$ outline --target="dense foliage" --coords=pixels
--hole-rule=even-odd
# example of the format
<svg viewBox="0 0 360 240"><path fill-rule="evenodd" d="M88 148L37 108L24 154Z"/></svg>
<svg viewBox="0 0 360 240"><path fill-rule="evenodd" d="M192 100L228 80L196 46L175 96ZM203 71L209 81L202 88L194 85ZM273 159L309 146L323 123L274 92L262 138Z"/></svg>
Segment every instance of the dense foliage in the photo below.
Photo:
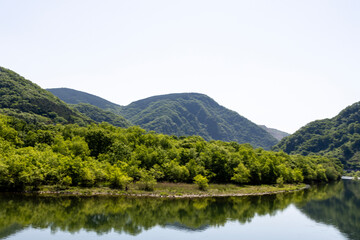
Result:
<svg viewBox="0 0 360 240"><path fill-rule="evenodd" d="M113 113L88 104L81 104L70 106L59 99L49 92L41 88L35 84L10 70L0 67L0 113L15 117L24 120L28 123L37 124L41 123L46 124L54 124L58 123L62 124L75 123L84 126L94 121L99 123L104 122L108 122L115 126L126 127L130 126L130 123L122 117Z"/></svg>
<svg viewBox="0 0 360 240"><path fill-rule="evenodd" d="M116 114L120 114L122 106L116 104L99 97L94 95L72 89L66 88L53 88L51 89L45 89L47 90L64 101L65 102L69 104L73 104L86 103L95 106L104 110L107 110L112 112Z"/></svg>
<svg viewBox="0 0 360 240"><path fill-rule="evenodd" d="M66 104L52 94L33 83L10 70L0 67L0 112L5 114L14 116L25 119L29 122L60 123L72 123L85 124L91 121L77 111L72 109Z"/></svg>
<svg viewBox="0 0 360 240"><path fill-rule="evenodd" d="M72 106L83 114L96 122L100 123L103 122L107 122L115 126L120 127L128 127L131 125L126 119L119 115L115 114L112 112L105 110L104 110L93 105L82 103L78 104Z"/></svg>
<svg viewBox="0 0 360 240"><path fill-rule="evenodd" d="M292 135L283 139L278 145L274 147L274 150L282 150L287 153L292 154L299 154L306 155L315 153L330 157L334 157L341 160L344 165L345 169L360 169L360 101L348 107L341 112L334 118L315 121L308 124Z"/></svg>
<svg viewBox="0 0 360 240"><path fill-rule="evenodd" d="M196 175L201 175L207 178L210 182L223 183L233 182L240 184L274 184L280 176L286 184L307 181L329 181L339 179L342 167L332 160L319 156L310 156L306 157L298 155L290 156L282 152L272 152L261 149L254 149L248 144L241 145L234 142L206 141L200 137L177 137L147 132L139 127L119 128L106 123L97 125L93 124L83 127L76 125L31 125L21 120L11 117L0 115L0 184L1 188L16 189L30 186L35 187L46 184L59 184L65 186L73 185L78 186L110 186L116 188L125 188L132 180L150 184L146 187L157 181L182 182L193 182Z"/></svg>
<svg viewBox="0 0 360 240"><path fill-rule="evenodd" d="M160 133L179 136L199 135L206 140L211 140L234 141L240 143L249 143L253 146L268 149L277 143L276 139L263 129L237 113L221 106L212 99L205 95L194 93L184 93L180 94L172 94L152 97L131 103L130 105L123 107L121 114L135 125L138 125L147 130L152 130Z"/></svg>

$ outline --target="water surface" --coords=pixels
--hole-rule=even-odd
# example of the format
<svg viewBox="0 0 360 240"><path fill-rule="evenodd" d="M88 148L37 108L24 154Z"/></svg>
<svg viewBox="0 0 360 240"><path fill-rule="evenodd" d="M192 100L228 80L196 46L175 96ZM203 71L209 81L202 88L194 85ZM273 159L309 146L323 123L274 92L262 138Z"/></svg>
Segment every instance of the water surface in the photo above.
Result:
<svg viewBox="0 0 360 240"><path fill-rule="evenodd" d="M208 239L328 239L360 239L360 182L345 180L334 184L315 186L308 190L291 193L265 196L188 199L166 199L111 197L57 197L31 196L8 194L0 194L0 239L112 239L116 238L125 239Z"/></svg>

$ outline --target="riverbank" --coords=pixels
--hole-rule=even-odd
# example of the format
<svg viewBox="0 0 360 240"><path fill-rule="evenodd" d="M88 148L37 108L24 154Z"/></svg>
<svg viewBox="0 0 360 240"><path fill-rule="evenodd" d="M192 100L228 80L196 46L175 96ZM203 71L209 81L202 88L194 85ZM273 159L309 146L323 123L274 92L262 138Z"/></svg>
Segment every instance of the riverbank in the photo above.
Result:
<svg viewBox="0 0 360 240"><path fill-rule="evenodd" d="M134 184L129 186L128 190L121 190L104 187L94 187L90 188L80 187L71 187L64 189L57 186L42 186L36 191L26 191L26 193L45 195L62 195L67 196L71 195L84 196L97 196L101 195L108 196L147 197L172 198L188 198L211 197L241 196L258 195L265 195L302 190L308 187L306 184L285 184L281 187L274 185L253 185L239 186L232 184L210 184L208 189L204 191L198 189L197 185L193 184L179 183L157 183L157 184L153 191L149 191L141 190L138 185Z"/></svg>

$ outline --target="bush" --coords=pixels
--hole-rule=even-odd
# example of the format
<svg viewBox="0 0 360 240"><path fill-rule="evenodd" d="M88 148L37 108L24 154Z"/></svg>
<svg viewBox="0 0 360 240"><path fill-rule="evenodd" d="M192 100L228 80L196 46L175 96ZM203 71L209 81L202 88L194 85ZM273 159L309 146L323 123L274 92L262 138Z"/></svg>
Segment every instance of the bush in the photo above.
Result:
<svg viewBox="0 0 360 240"><path fill-rule="evenodd" d="M157 182L154 176L150 174L146 171L142 171L141 173L141 177L139 181L136 183L138 184L140 189L142 190L149 191L153 191Z"/></svg>
<svg viewBox="0 0 360 240"><path fill-rule="evenodd" d="M234 175L231 179L231 180L236 182L240 184L244 184L249 182L251 177L250 170L247 169L243 163L239 163L238 165L239 166L234 169Z"/></svg>
<svg viewBox="0 0 360 240"><path fill-rule="evenodd" d="M133 180L133 179L126 174L127 173L122 172L119 168L113 167L110 177L110 183L112 188L125 189L127 189L128 184Z"/></svg>
<svg viewBox="0 0 360 240"><path fill-rule="evenodd" d="M200 175L195 176L194 179L194 183L197 184L199 189L203 191L207 190L208 186L208 179L205 177L199 174Z"/></svg>
<svg viewBox="0 0 360 240"><path fill-rule="evenodd" d="M284 181L283 177L278 177L280 178L277 178L276 182L278 186L278 187L283 188L284 186Z"/></svg>
<svg viewBox="0 0 360 240"><path fill-rule="evenodd" d="M64 186L70 186L72 183L72 178L69 176L67 176L63 178L61 182L61 185Z"/></svg>

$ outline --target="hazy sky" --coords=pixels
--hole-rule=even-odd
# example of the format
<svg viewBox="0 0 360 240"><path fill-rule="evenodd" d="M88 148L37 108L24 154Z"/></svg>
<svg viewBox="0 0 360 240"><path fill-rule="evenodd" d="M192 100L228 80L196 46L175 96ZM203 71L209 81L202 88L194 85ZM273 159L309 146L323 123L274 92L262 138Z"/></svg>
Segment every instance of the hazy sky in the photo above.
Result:
<svg viewBox="0 0 360 240"><path fill-rule="evenodd" d="M292 133L310 121L334 116L345 107L360 100L360 1L356 0L249 0L245 1L237 0L176 0L126 0L0 0L0 65L13 70L44 88L67 87L97 95L120 105L126 105L133 101L155 95L179 92L197 92L206 94L222 105L258 124L262 124Z"/></svg>

